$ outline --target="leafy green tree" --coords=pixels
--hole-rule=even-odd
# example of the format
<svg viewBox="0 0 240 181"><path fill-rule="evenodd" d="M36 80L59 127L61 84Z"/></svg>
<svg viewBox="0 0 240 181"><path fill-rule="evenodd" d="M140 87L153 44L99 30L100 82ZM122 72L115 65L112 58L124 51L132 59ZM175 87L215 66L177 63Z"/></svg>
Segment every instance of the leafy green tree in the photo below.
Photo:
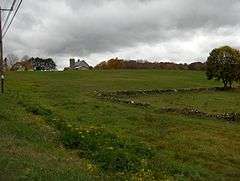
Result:
<svg viewBox="0 0 240 181"><path fill-rule="evenodd" d="M231 88L233 84L234 81L238 82L240 79L240 54L239 50L232 48L228 46L224 46L224 47L217 48L212 51L209 56L206 65L207 63L207 72L206 72L208 80L214 79L220 81L222 81L224 85L224 88Z"/></svg>

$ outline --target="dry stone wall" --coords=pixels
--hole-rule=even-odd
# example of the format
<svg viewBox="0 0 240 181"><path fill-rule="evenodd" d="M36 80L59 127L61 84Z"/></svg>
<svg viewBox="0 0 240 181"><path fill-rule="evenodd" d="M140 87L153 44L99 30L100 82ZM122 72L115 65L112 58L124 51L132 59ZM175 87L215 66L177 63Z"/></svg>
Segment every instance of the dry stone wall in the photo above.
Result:
<svg viewBox="0 0 240 181"><path fill-rule="evenodd" d="M223 91L223 88L217 87L213 87L211 88L193 88L171 89L166 89L144 90L127 90L111 92L98 92L97 95L98 98L118 103L123 103L127 104L144 108L148 108L153 107L148 103L141 102L137 102L135 101L130 99L131 97L145 95L154 95L172 93L181 93L192 92L196 93L203 92L210 92ZM163 113L171 113L180 114L188 116L192 116L206 118L212 118L222 120L226 120L232 122L240 122L240 113L234 112L228 113L222 112L224 113L213 114L201 111L197 109L185 108L159 108L156 112ZM125 99L123 97L124 95Z"/></svg>

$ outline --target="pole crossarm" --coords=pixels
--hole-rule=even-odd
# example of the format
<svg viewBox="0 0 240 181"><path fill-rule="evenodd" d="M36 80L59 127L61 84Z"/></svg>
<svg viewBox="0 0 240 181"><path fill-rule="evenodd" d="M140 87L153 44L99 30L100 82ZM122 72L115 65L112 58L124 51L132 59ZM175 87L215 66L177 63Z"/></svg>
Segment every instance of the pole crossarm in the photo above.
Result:
<svg viewBox="0 0 240 181"><path fill-rule="evenodd" d="M0 9L2 11L13 11L12 7L11 9Z"/></svg>

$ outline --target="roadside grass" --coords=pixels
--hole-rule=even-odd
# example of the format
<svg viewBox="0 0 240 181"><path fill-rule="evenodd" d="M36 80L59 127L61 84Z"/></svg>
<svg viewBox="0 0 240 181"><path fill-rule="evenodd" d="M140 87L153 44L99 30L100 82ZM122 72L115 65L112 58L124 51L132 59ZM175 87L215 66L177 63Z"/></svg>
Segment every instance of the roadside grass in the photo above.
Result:
<svg viewBox="0 0 240 181"><path fill-rule="evenodd" d="M240 171L240 125L212 119L203 119L167 114L159 114L150 109L134 107L123 104L118 104L97 99L95 95L96 91L105 91L151 89L168 88L203 87L217 87L219 83L206 80L203 72L181 71L164 71L152 70L122 71L91 71L69 72L22 72L10 73L7 77L7 94L0 98L4 103L0 113L2 117L1 136L2 140L0 144L5 145L12 143L7 147L1 146L0 151L2 160L0 164L2 178L17 178L43 180L47 178L58 180L157 180L238 180ZM149 96L146 100L157 106L163 103L159 100L164 98ZM237 93L233 95L227 92L221 98L227 101L238 97ZM166 95L165 105L172 101L171 107L179 103L170 97L175 95ZM218 102L210 102L215 108L219 110L225 107ZM199 94L199 101L195 103L199 107L205 100ZM192 101L187 95L180 95L186 100L186 105ZM18 151L19 156L15 158L15 147L22 151ZM95 136L96 132L100 134ZM131 167L133 162L135 166Z"/></svg>
<svg viewBox="0 0 240 181"><path fill-rule="evenodd" d="M70 123L64 120L62 120L52 113L52 111L39 105L35 105L28 103L27 104L22 101L18 101L18 104L22 105L26 110L34 115L41 116L51 125L59 131L60 135L60 139L64 145L68 148L73 149L78 149L79 153L82 157L87 158L104 170L115 172L122 172L126 173L131 172L138 172L146 166L141 162L146 162L146 159L152 158L154 154L150 147L147 147L143 144L138 143L137 140L126 139L122 139L118 136L100 127L92 127L92 126L83 128L75 127Z"/></svg>
<svg viewBox="0 0 240 181"><path fill-rule="evenodd" d="M97 177L93 170L88 170L88 168L91 164L86 160L80 159L74 152L68 151L64 148L58 140L58 132L52 128L40 117L30 114L20 107L12 100L8 94L0 97L1 104L0 105L0 155L0 180L74 180L93 180Z"/></svg>

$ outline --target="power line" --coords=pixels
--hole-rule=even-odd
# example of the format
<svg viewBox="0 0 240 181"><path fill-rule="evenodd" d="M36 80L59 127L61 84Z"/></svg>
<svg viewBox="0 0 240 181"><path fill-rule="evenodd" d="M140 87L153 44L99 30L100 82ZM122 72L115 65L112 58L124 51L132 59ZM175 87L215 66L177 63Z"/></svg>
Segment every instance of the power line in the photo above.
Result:
<svg viewBox="0 0 240 181"><path fill-rule="evenodd" d="M5 36L9 29L19 9L21 5L23 0L20 0L10 22L7 27L3 35L2 20L2 13L3 11L7 11L9 12L6 19L4 23L4 28L5 28L10 17L14 7L16 3L16 0L13 0L13 2L11 6L11 9L2 8L0 4L0 68L1 90L2 95L4 92L4 79L5 79L4 75L4 71L3 56L3 37Z"/></svg>
<svg viewBox="0 0 240 181"><path fill-rule="evenodd" d="M2 28L3 32L5 28L12 13L16 2L16 0L13 0L13 2L10 9L12 11L9 11L6 19Z"/></svg>
<svg viewBox="0 0 240 181"><path fill-rule="evenodd" d="M20 0L20 2L18 4L13 16L12 17L12 18L5 31L3 35L3 38L5 36L11 25L19 9L22 2L22 0ZM8 18L9 19L11 14L13 11L14 5L15 7L16 0L13 1L10 11L11 10L9 13ZM7 24L7 21L5 21L4 26L5 27L3 28L4 30Z"/></svg>
<svg viewBox="0 0 240 181"><path fill-rule="evenodd" d="M8 31L11 25L12 24L15 17L23 1L24 0L20 0L20 1L16 9L12 18L5 31L2 36L2 38L4 38Z"/></svg>

